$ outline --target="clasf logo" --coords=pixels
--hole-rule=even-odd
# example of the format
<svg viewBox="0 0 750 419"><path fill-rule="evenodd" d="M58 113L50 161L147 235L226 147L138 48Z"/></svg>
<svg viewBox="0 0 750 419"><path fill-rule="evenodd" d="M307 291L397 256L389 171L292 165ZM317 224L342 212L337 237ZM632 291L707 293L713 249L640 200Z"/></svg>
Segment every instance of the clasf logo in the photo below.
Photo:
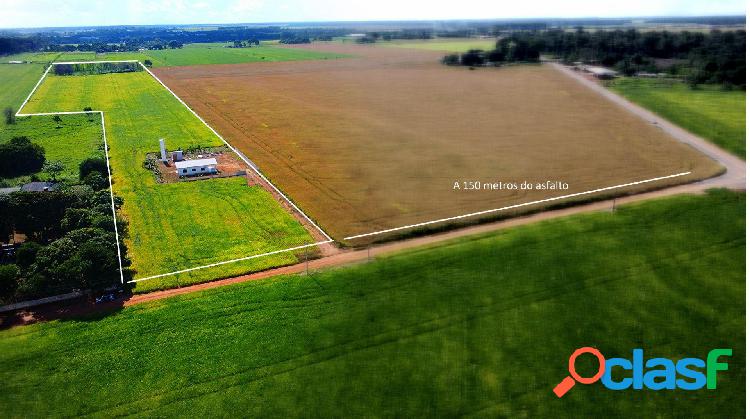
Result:
<svg viewBox="0 0 750 419"><path fill-rule="evenodd" d="M699 358L688 358L680 359L676 363L666 358L654 358L644 361L644 349L633 349L632 359L618 358L606 359L599 350L591 347L584 347L576 350L569 358L568 367L570 375L565 378L552 390L559 398L566 394L576 383L585 384L592 384L599 380L608 390L623 390L631 388L637 390L645 388L652 390L697 390L705 387L710 390L716 390L717 372L728 370L728 363L718 361L721 356L731 357L732 349L713 349L708 353L705 361ZM598 370L592 377L582 377L576 372L575 362L579 356L587 353L593 355L598 359ZM612 376L612 372L617 369L622 369L628 377L615 381Z"/></svg>

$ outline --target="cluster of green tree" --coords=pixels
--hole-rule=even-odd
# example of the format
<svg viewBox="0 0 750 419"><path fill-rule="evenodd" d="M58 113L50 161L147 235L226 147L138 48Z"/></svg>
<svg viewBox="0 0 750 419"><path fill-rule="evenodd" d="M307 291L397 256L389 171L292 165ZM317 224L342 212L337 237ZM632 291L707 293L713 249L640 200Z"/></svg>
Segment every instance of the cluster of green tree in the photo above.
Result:
<svg viewBox="0 0 750 419"><path fill-rule="evenodd" d="M659 31L643 32L635 30L596 31L590 32L579 29L572 32L553 30L527 34L530 40L539 45L544 51L569 62L580 61L601 63L603 65L616 67L626 75L632 75L639 71L656 71L655 59L677 59L679 63L672 64L671 73L685 75L690 83L723 83L741 86L745 85L746 34L744 30L730 31L712 31L708 33L683 31L679 32Z"/></svg>
<svg viewBox="0 0 750 419"><path fill-rule="evenodd" d="M260 40L256 39L258 38L254 38L246 41L238 40L234 40L233 43L232 47L235 48L248 48L253 46L251 45L256 45L256 46L260 45Z"/></svg>
<svg viewBox="0 0 750 419"><path fill-rule="evenodd" d="M0 55L7 55L40 49L46 44L44 40L38 36L32 37L0 37Z"/></svg>
<svg viewBox="0 0 750 419"><path fill-rule="evenodd" d="M16 192L0 196L0 237L7 238L14 232L24 234L27 240L17 249L14 263L0 265L0 300L4 302L35 298L69 292L76 289L97 291L119 283L119 270L110 197L106 175L106 162L100 158L90 158L79 165L82 184L65 187L59 190L40 192ZM118 219L118 229L122 232L126 231L126 223ZM115 204L118 208L122 204L121 199L116 199Z"/></svg>
<svg viewBox="0 0 750 419"><path fill-rule="evenodd" d="M730 31L712 31L708 33L683 31L679 32L659 31L643 32L635 30L585 31L580 28L576 31L554 30L514 32L501 38L493 51L472 50L460 55L445 56L443 62L450 65L461 65L474 66L516 61L537 61L540 53L550 54L567 62L581 61L615 67L626 75L633 75L640 71L657 72L656 60L671 61L669 72L684 75L690 84L707 83L720 83L745 87L746 34L744 30Z"/></svg>
<svg viewBox="0 0 750 419"><path fill-rule="evenodd" d="M120 283L119 268L109 192L105 190L95 191L87 187L78 185L61 191L37 192L17 192L0 197L0 233L6 235L13 231L25 234L28 238L16 251L14 263L0 265L0 300L6 303L60 294L80 290L96 292ZM123 232L126 225L118 219L118 229ZM117 199L116 206L121 205L121 200Z"/></svg>
<svg viewBox="0 0 750 419"><path fill-rule="evenodd" d="M309 37L288 37L280 39L279 43L284 44L307 44L311 43L311 41Z"/></svg>
<svg viewBox="0 0 750 419"><path fill-rule="evenodd" d="M539 44L531 41L524 36L519 34L514 34L497 41L495 49L488 51L473 49L461 54L452 54L448 55L443 58L443 63L447 65L460 65L473 67L487 65L500 65L505 63L522 62L539 62L541 49Z"/></svg>
<svg viewBox="0 0 750 419"><path fill-rule="evenodd" d="M24 136L12 138L9 142L0 143L0 178L4 177L9 178L37 173L43 168L45 161L45 151L43 147L30 141L28 137Z"/></svg>
<svg viewBox="0 0 750 419"><path fill-rule="evenodd" d="M97 74L120 73L142 71L142 67L137 62L107 62L103 63L71 64L58 64L53 66L53 70L56 75L64 76L65 75L90 75Z"/></svg>
<svg viewBox="0 0 750 419"><path fill-rule="evenodd" d="M431 39L435 36L431 30L407 29L402 30L381 32L369 32L363 37L357 38L356 42L361 43L373 43L379 40L388 41L403 39L406 40L420 39L419 40Z"/></svg>

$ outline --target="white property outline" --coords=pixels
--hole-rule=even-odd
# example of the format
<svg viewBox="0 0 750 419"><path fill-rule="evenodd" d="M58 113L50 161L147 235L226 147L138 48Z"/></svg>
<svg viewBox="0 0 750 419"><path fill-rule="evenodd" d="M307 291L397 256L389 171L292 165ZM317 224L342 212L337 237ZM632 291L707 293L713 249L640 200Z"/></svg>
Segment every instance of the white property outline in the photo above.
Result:
<svg viewBox="0 0 750 419"><path fill-rule="evenodd" d="M108 145L106 135L106 129L103 111L80 111L66 112L40 113L22 114L21 111L48 73L52 66L52 63L47 69L16 113L16 117L33 116L66 115L85 114L89 115L95 113L99 113L101 118L102 131L102 135L104 146L106 166L107 166L109 190L115 235L120 279L122 285L124 282L124 276L122 264L122 259L119 238L119 233L117 225L116 210L112 185L112 176L109 162Z"/></svg>
<svg viewBox="0 0 750 419"><path fill-rule="evenodd" d="M90 61L52 62L24 101L15 116L34 116L99 113L101 117L102 128L109 179L111 201L117 246L121 283L124 282L115 207L110 168L104 116L104 111L93 111L55 112L24 114L20 112L30 99L46 77L53 65L64 64L83 64L136 62L163 87L169 92L259 176L279 194L290 205L324 236L326 240L275 251L217 262L209 264L131 280L127 283L132 283L174 275L277 254L299 250L334 242L332 238L319 226L314 222L275 185L250 161L227 141L185 102L141 62L137 60L115 60L111 61ZM539 200L445 218L398 227L345 237L344 240L349 240L366 237L456 220L554 201L642 184L683 176L691 174L691 172L682 172L675 174L637 181Z"/></svg>
<svg viewBox="0 0 750 419"><path fill-rule="evenodd" d="M103 61L89 61L51 62L39 80L21 105L15 115L18 117L85 114L99 113L101 117L102 130L110 191L111 204L115 234L119 269L121 284L124 284L124 276L119 238L119 231L117 225L116 211L112 186L112 177L110 167L104 115L104 111L69 111L34 113L20 113L44 80L54 65L78 64L117 63L139 63L141 67L163 87L168 91L196 117L215 135L281 196L300 214L324 236L326 240L300 246L215 263L128 281L130 283L188 272L245 260L253 259L280 253L293 251L322 244L330 243L334 241L323 229L314 222L265 176L243 155L230 144L202 118L194 111L141 62L137 60L107 60Z"/></svg>

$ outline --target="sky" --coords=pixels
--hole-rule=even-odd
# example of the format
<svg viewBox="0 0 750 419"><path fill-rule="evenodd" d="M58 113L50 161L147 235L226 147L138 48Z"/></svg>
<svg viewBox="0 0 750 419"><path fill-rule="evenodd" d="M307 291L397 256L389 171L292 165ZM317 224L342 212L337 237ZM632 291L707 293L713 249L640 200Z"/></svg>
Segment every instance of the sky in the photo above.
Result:
<svg viewBox="0 0 750 419"><path fill-rule="evenodd" d="M619 17L729 15L745 15L746 0L618 0L554 0L550 1L528 0L454 0L450 1L432 0L193 0L0 0L0 28L86 26L170 24L293 22L320 21L413 20L529 18L542 17Z"/></svg>

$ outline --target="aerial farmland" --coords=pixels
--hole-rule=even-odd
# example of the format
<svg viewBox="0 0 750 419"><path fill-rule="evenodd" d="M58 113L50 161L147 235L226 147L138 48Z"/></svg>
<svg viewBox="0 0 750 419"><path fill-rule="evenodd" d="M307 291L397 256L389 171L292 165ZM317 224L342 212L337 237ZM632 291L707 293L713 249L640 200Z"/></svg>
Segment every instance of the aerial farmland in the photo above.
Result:
<svg viewBox="0 0 750 419"><path fill-rule="evenodd" d="M38 0L7 5L0 19L0 417L437 417L592 417L725 418L746 416L746 17L739 1L712 3L688 0L611 4L588 2L458 3L400 2L397 8L381 3L331 2L154 1L90 2L72 0L46 11ZM528 6L536 14L603 14L607 18L494 18ZM446 12L469 20L402 20L410 10L418 16ZM352 7L379 21L352 20ZM656 10L674 15L633 18Z"/></svg>
<svg viewBox="0 0 750 419"><path fill-rule="evenodd" d="M332 43L309 46L310 50L354 56L343 60L268 63L227 66L163 67L155 71L160 78L257 164L336 239L357 244L384 239L388 234L346 240L354 236L563 195L685 172L691 174L616 191L630 193L706 178L722 172L717 164L599 96L566 75L545 64L482 69L450 68L439 64L440 52L407 48ZM522 189L523 182L542 183L567 184L567 190ZM494 184L516 184L518 189L495 188ZM478 182L480 189L469 188Z"/></svg>

